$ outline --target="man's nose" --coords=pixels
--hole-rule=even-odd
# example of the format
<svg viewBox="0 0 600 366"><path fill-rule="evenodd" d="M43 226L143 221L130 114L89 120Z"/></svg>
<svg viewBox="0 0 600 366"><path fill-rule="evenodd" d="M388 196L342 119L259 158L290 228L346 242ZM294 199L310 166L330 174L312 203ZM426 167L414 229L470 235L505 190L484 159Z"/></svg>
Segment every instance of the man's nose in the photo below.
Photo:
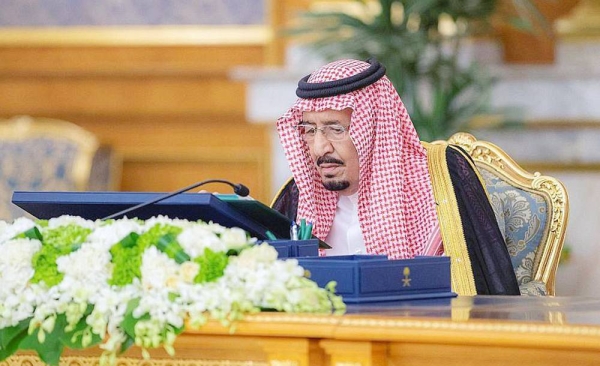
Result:
<svg viewBox="0 0 600 366"><path fill-rule="evenodd" d="M333 151L333 146L331 142L327 139L325 135L321 130L317 130L314 139L313 144L313 148L316 155L322 156Z"/></svg>

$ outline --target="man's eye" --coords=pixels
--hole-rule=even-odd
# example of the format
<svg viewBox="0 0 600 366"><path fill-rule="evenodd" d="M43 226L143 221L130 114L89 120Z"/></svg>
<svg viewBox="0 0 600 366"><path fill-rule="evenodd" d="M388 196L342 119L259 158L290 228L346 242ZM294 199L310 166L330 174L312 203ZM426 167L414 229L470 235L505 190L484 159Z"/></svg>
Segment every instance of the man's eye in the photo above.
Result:
<svg viewBox="0 0 600 366"><path fill-rule="evenodd" d="M345 128L341 126L329 126L330 131L334 134L335 134L339 135L344 133L345 132Z"/></svg>
<svg viewBox="0 0 600 366"><path fill-rule="evenodd" d="M314 127L310 127L306 126L308 127L304 127L304 134L310 135L314 135L316 132L316 128Z"/></svg>

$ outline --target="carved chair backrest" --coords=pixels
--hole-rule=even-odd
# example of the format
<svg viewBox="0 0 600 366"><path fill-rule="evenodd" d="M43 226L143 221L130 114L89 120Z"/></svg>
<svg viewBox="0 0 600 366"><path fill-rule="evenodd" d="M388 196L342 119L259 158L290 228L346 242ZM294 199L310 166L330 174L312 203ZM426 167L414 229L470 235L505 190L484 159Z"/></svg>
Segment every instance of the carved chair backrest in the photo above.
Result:
<svg viewBox="0 0 600 366"><path fill-rule="evenodd" d="M14 118L0 120L0 198L0 219L9 220L25 215L23 211L11 203L13 190L59 191L86 190L88 185L93 157L98 148L97 138L91 133L72 123L60 120L44 118L34 118L27 116L19 116Z"/></svg>
<svg viewBox="0 0 600 366"><path fill-rule="evenodd" d="M564 185L554 177L542 175L537 172L532 174L521 167L502 149L490 142L477 140L473 135L463 132L452 135L448 142L465 150L473 159L484 181L500 228L503 233L520 286L523 295L555 295L555 277L564 240L568 216L568 197Z"/></svg>

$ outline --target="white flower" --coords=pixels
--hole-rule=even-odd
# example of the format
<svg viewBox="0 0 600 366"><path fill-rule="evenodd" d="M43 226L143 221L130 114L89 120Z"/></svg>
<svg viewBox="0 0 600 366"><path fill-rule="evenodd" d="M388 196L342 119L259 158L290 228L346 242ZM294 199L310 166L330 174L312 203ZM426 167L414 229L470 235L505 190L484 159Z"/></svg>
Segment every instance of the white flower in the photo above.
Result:
<svg viewBox="0 0 600 366"><path fill-rule="evenodd" d="M178 235L177 240L187 254L193 258L203 255L206 247L216 252L223 252L227 251L226 245L219 238L216 233L204 225L195 225L186 228Z"/></svg>
<svg viewBox="0 0 600 366"><path fill-rule="evenodd" d="M23 320L32 317L34 310L35 298L34 291L30 288L26 288L6 297L0 301L0 329L7 327L16 325Z"/></svg>
<svg viewBox="0 0 600 366"><path fill-rule="evenodd" d="M89 229L93 229L96 227L96 223L94 221L83 219L82 217L76 216L64 215L56 218L52 218L48 220L48 228L52 229L64 226L71 225L76 225L85 228Z"/></svg>
<svg viewBox="0 0 600 366"><path fill-rule="evenodd" d="M101 287L105 286L112 274L111 257L110 253L100 245L85 243L78 250L66 255L60 257L56 260L58 271L65 274L62 285L69 281L69 288L65 288L65 291L73 292L75 288L83 290L84 289L92 293L98 291ZM88 300L86 298L81 300Z"/></svg>
<svg viewBox="0 0 600 366"><path fill-rule="evenodd" d="M32 266L32 259L35 254L41 247L41 241L29 239L14 239L0 244L0 272L0 303L9 295L18 293L24 290L34 273L34 269Z"/></svg>
<svg viewBox="0 0 600 366"><path fill-rule="evenodd" d="M234 227L226 231L221 234L221 239L223 243L227 249L236 249L238 250L250 243L247 237L247 233L243 230L236 227Z"/></svg>
<svg viewBox="0 0 600 366"><path fill-rule="evenodd" d="M241 252L241 253L234 259L240 263L236 264L240 267L246 267L250 270L255 267L260 263L274 263L277 259L277 251L271 246L265 243L261 243L263 244L256 245Z"/></svg>
<svg viewBox="0 0 600 366"><path fill-rule="evenodd" d="M327 311L331 306L328 294L303 276L304 271L294 259L283 261L277 259L277 251L267 244L253 245L257 239L249 239L247 233L238 228L229 229L215 223L192 222L160 216L145 221L125 219L105 222L85 220L74 216L62 216L48 221L48 229L58 229L69 224L92 230L83 243L56 259L56 270L64 276L56 286L48 287L44 282L30 283L36 271L31 260L44 245L38 240L13 238L35 226L33 220L19 219L10 225L0 220L0 330L17 324L25 319L30 319L30 330L38 329L38 341L44 341L58 324L59 315L64 315L68 321L64 331L70 331L83 320L88 327L80 332L84 348L91 341L92 333L104 340L100 347L106 351L101 358L101 364L115 364L117 354L128 337L123 328L125 319L135 319L135 343L145 348L163 346L170 355L174 352L173 343L177 332L188 321L193 325L200 326L210 319L216 319L227 325L249 313L265 308L287 311ZM136 258L136 246L125 252L135 257L113 262L112 248L130 233L143 234L157 225L175 226L182 229L176 240L191 259L180 264L163 252L153 243L138 244L147 246ZM206 248L223 253L233 249L238 254L230 256L222 276L206 283L196 284L194 280L200 271L200 265L193 259L204 254ZM132 282L124 286L111 285L113 270ZM45 263L44 270L54 270L50 263Z"/></svg>
<svg viewBox="0 0 600 366"><path fill-rule="evenodd" d="M0 243L13 239L17 235L27 231L35 226L35 223L31 220L25 217L21 217L16 219L11 225L7 225L2 221L5 224L0 226Z"/></svg>
<svg viewBox="0 0 600 366"><path fill-rule="evenodd" d="M166 225L172 225L180 227L184 227L189 226L195 223L185 220L175 219L171 219L166 216L158 215L160 216L153 217L149 219L144 222L144 231L148 230L157 225L157 224Z"/></svg>
<svg viewBox="0 0 600 366"><path fill-rule="evenodd" d="M209 230L217 234L221 234L228 230L227 228L219 224L209 221L211 222L200 224L203 225Z"/></svg>
<svg viewBox="0 0 600 366"><path fill-rule="evenodd" d="M153 320L163 325L169 324L178 327L183 326L183 321L184 311L179 305L171 300L172 293L170 289L162 288L160 289L149 289L143 293L138 306L133 312L133 316L137 318L141 317L146 314L149 314Z"/></svg>
<svg viewBox="0 0 600 366"><path fill-rule="evenodd" d="M194 279L197 275L200 269L198 264L194 262L187 261L183 263L182 263L179 269L179 278L182 282L189 283L193 283Z"/></svg>
<svg viewBox="0 0 600 366"><path fill-rule="evenodd" d="M120 288L106 287L90 298L90 302L95 305L93 310L86 320L87 324L93 327L93 332L104 337L105 333L112 334L120 334L120 324L124 319L128 303L133 299L139 296L140 290L138 282Z"/></svg>
<svg viewBox="0 0 600 366"><path fill-rule="evenodd" d="M115 355L119 350L121 346L127 339L126 335L124 331L119 329L111 333L110 332L108 338L104 344L100 345L100 349L101 348L109 352L107 355ZM113 357L112 362L117 362Z"/></svg>
<svg viewBox="0 0 600 366"><path fill-rule="evenodd" d="M106 225L99 226L91 233L87 236L87 242L93 243L97 245L101 245L103 250L109 250L114 245L119 242L125 237L131 233L135 233L140 234L142 231L142 226L137 220L131 220L121 219Z"/></svg>
<svg viewBox="0 0 600 366"><path fill-rule="evenodd" d="M142 287L147 290L149 289L166 287L170 284L172 288L174 284L178 282L178 264L172 259L165 254L161 252L155 247L151 246L143 253L141 271L142 279Z"/></svg>

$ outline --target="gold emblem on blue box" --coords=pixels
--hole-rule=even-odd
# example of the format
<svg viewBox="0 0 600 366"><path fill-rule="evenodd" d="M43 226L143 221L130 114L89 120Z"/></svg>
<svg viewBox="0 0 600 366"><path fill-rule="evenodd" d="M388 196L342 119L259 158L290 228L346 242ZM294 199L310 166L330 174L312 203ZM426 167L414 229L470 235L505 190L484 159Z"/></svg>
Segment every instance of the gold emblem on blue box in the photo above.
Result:
<svg viewBox="0 0 600 366"><path fill-rule="evenodd" d="M410 269L409 267L404 267L403 273L404 277L402 280L403 284L403 287L409 287L411 286Z"/></svg>
<svg viewBox="0 0 600 366"><path fill-rule="evenodd" d="M336 282L336 293L342 296L345 303L363 303L386 302L406 300L440 298L457 296L451 291L450 270L450 258L441 256L421 256L410 259L389 260L385 255L343 255L341 256L307 257L297 258L298 262L305 270L310 271L311 277L320 287L325 287L331 280Z"/></svg>

